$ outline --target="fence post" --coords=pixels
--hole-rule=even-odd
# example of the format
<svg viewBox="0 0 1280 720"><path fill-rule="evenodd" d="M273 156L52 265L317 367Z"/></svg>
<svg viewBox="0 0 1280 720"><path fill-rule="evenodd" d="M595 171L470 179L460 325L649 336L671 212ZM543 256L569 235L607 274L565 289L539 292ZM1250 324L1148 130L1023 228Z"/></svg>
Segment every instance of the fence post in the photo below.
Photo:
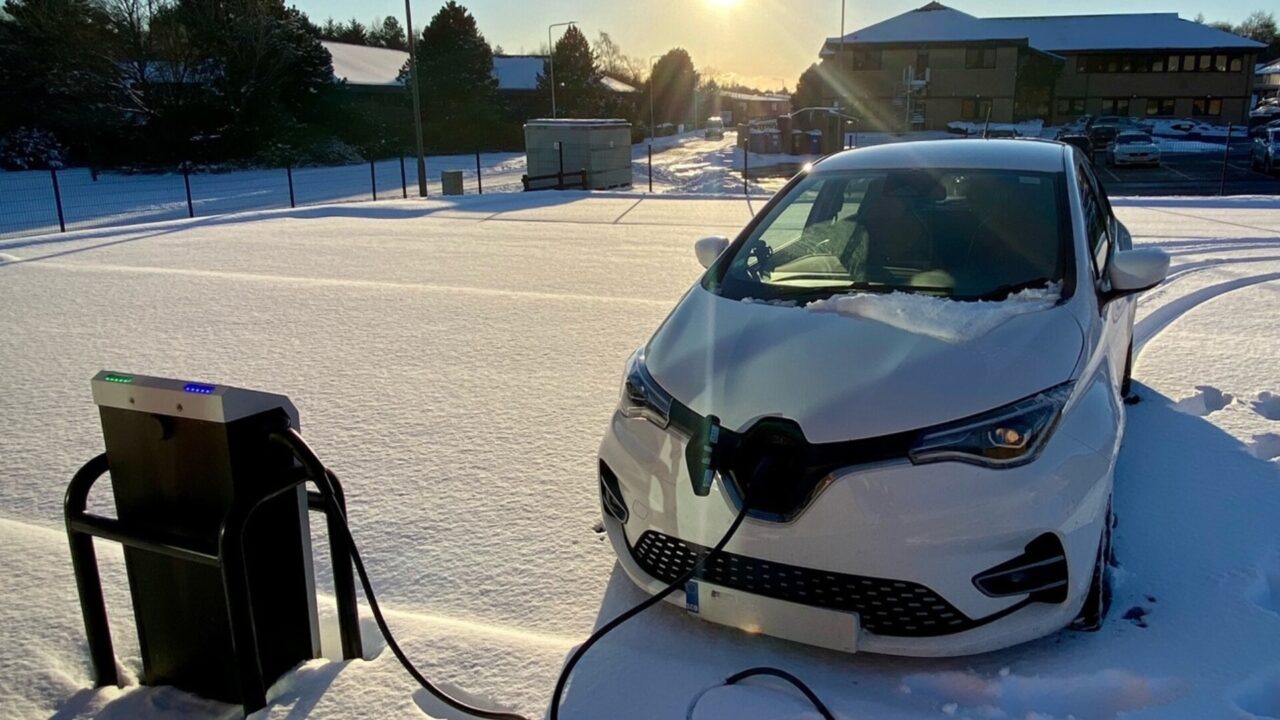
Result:
<svg viewBox="0 0 1280 720"><path fill-rule="evenodd" d="M189 177L189 166L184 163L182 169L188 214L189 218L194 218L194 212L190 182Z"/></svg>
<svg viewBox="0 0 1280 720"><path fill-rule="evenodd" d="M477 178L478 194L483 194L481 162L480 152L477 151L475 155L476 159Z"/></svg>
<svg viewBox="0 0 1280 720"><path fill-rule="evenodd" d="M376 178L375 161L370 160L370 175L371 183L372 199L376 201L377 199Z"/></svg>
<svg viewBox="0 0 1280 720"><path fill-rule="evenodd" d="M1230 149L1230 145L1233 125L1229 123L1227 129L1227 133L1226 140L1224 144L1224 151L1222 168L1220 180L1219 196L1225 195L1225 187Z"/></svg>
<svg viewBox="0 0 1280 720"><path fill-rule="evenodd" d="M648 192L653 193L653 177L652 173L653 169L652 162L652 144L650 143L647 148L648 160Z"/></svg>
<svg viewBox="0 0 1280 720"><path fill-rule="evenodd" d="M556 142L559 157L557 189L564 189L564 176L563 153L563 146L561 142Z"/></svg>
<svg viewBox="0 0 1280 720"><path fill-rule="evenodd" d="M286 166L286 169L288 184L290 208L295 208L296 206L294 188L291 166Z"/></svg>
<svg viewBox="0 0 1280 720"><path fill-rule="evenodd" d="M407 199L407 181L404 157L402 154L399 159L400 163L400 172L402 183L402 194L404 199Z"/></svg>
<svg viewBox="0 0 1280 720"><path fill-rule="evenodd" d="M748 178L749 168L749 147L743 147L744 155L743 171L744 195L749 194L749 182Z"/></svg>
<svg viewBox="0 0 1280 720"><path fill-rule="evenodd" d="M66 232L65 220L58 178L56 168L51 167L50 170L60 231L64 233Z"/></svg>

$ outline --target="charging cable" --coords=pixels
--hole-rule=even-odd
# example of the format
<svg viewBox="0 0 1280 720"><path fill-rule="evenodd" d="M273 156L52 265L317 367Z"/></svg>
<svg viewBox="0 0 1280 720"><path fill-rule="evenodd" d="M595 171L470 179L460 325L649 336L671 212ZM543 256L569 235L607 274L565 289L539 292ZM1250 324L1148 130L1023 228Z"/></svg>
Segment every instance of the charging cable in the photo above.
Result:
<svg viewBox="0 0 1280 720"><path fill-rule="evenodd" d="M273 437L291 450L312 476L313 481L323 486L325 498L340 521L339 525L376 624L393 654L408 674L424 689L439 701L454 709L484 720L530 720L524 716L514 713L477 708L451 696L430 682L414 665L396 641L383 615L364 564L360 556L345 514L337 502L332 480L338 476L325 467L314 452L295 429L289 428ZM699 558L691 568L660 591L622 613L595 631L573 653L561 671L554 690L549 712L549 720L558 720L562 696L572 671L588 650L606 635L621 625L664 599L698 575L706 564L720 554L747 517L749 506L744 496L741 508L726 532L711 550ZM747 678L757 676L772 676L785 680L797 688L813 705L824 720L835 720L834 716L810 688L795 676L783 670L767 667L758 667L742 671L727 678L720 686L734 685ZM690 715L703 694L699 694L692 702L688 711Z"/></svg>

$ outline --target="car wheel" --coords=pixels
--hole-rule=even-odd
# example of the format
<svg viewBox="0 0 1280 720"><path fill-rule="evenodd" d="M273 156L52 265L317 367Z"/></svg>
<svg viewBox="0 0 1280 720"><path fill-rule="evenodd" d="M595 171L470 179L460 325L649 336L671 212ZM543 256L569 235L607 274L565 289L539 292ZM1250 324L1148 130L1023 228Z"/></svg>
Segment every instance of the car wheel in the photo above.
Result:
<svg viewBox="0 0 1280 720"><path fill-rule="evenodd" d="M1071 625L1072 629L1087 632L1094 632L1101 629L1111 601L1111 590L1109 568L1114 561L1111 542L1114 517L1109 499L1090 588L1080 612Z"/></svg>

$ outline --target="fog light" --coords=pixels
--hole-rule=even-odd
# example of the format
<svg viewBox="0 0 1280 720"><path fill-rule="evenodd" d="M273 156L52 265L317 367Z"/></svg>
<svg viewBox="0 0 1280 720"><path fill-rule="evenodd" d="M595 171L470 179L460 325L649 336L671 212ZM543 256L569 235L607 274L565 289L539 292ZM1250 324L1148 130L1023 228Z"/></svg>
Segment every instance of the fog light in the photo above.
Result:
<svg viewBox="0 0 1280 720"><path fill-rule="evenodd" d="M1057 536L1046 532L1027 545L1023 554L1013 559L980 573L973 578L974 585L987 596L992 597L1032 594L1036 600L1047 602L1063 602L1066 598L1068 572L1064 549Z"/></svg>

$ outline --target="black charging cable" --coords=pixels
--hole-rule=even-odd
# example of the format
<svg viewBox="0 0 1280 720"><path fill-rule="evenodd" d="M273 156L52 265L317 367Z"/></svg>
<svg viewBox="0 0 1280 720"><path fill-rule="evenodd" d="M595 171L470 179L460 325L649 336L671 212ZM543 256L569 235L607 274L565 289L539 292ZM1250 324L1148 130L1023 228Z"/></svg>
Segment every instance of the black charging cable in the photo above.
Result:
<svg viewBox="0 0 1280 720"><path fill-rule="evenodd" d="M295 429L289 428L275 436L292 451L317 484L323 483L324 496L335 514L341 521L339 525L376 624L392 652L407 673L424 689L442 703L454 709L485 720L530 720L524 716L514 713L477 708L451 696L430 682L416 667L400 647L383 615L364 564L360 556L345 514L337 500L333 481L338 477L323 465L319 458ZM711 550L699 558L691 568L660 591L627 610L596 630L572 654L559 675L550 705L549 720L558 720L561 701L565 687L574 668L589 649L611 631L664 599L698 575L708 562L721 553L746 518L750 507L744 498L741 508L726 532ZM721 686L733 685L750 677L766 675L783 679L797 688L813 705L824 720L836 719L811 689L795 676L783 670L769 667L756 667L731 675Z"/></svg>
<svg viewBox="0 0 1280 720"><path fill-rule="evenodd" d="M742 506L728 529L710 551L700 557L691 568L658 592L617 616L598 629L581 645L574 652L564 666L556 684L549 710L549 720L558 720L563 691L574 668L589 649L611 631L664 599L678 589L684 588L713 559L721 554L729 541L736 533L749 513L750 506L747 499L748 489L743 487ZM755 667L732 675L723 682L722 686L732 685L752 676L768 675L785 680L801 691L825 720L835 720L834 716L811 689L798 678L784 670L768 667ZM693 711L700 697L690 705L689 714Z"/></svg>
<svg viewBox="0 0 1280 720"><path fill-rule="evenodd" d="M324 467L319 458L295 429L291 428L277 435L293 452L312 476L312 480L318 484L323 483L324 495L332 510L341 521L339 525L376 624L393 654L409 675L424 689L442 703L454 709L485 720L530 720L524 716L514 713L477 708L451 696L430 682L415 666L398 644L382 613L368 574L360 556L343 510L337 502L332 478L336 479L336 474Z"/></svg>

